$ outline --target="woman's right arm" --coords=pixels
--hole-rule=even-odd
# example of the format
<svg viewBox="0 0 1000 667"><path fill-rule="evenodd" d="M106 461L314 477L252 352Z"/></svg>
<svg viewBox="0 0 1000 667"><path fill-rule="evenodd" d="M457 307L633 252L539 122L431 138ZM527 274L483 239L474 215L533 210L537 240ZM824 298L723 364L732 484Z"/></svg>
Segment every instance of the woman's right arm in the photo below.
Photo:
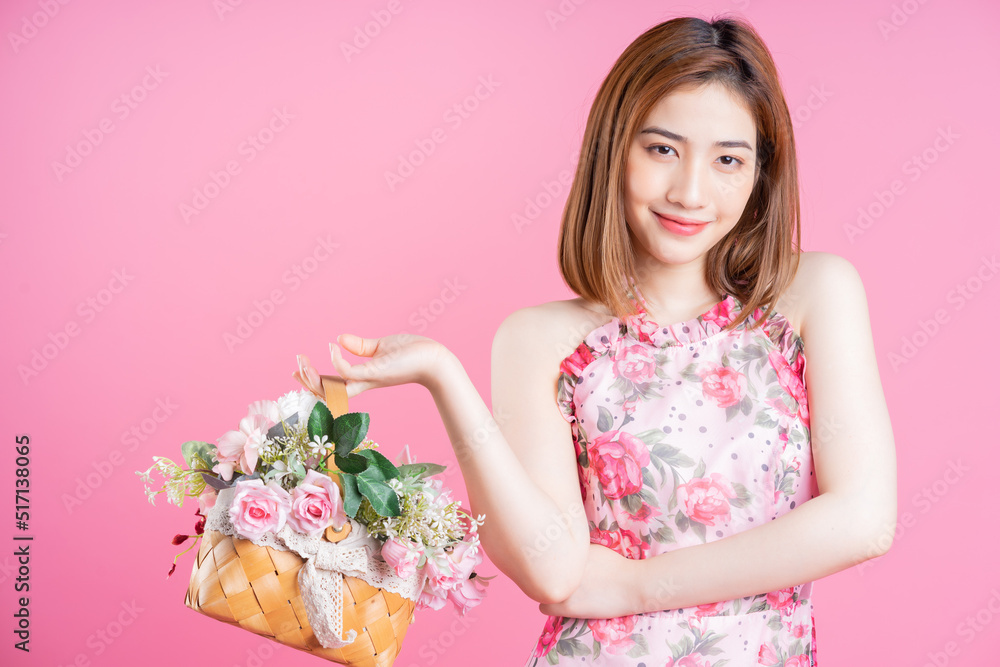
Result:
<svg viewBox="0 0 1000 667"><path fill-rule="evenodd" d="M502 322L494 338L491 359L491 388L493 407L492 415L457 357L442 346L440 364L426 382L444 422L466 483L472 515L485 514L486 522L479 528L480 540L491 561L535 601L542 603L562 602L572 594L582 578L590 543L588 522L583 507L573 441L569 423L560 414L555 398L555 383L560 359L548 317L536 307L517 310Z"/></svg>

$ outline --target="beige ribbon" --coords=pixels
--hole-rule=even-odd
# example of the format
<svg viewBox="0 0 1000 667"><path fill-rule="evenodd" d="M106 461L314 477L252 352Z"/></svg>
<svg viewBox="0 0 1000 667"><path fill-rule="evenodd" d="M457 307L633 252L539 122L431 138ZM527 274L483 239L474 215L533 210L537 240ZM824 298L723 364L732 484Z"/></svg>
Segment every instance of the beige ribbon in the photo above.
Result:
<svg viewBox="0 0 1000 667"><path fill-rule="evenodd" d="M331 549L327 547L310 556L299 572L298 579L303 602L313 631L322 646L329 648L340 648L353 643L357 637L357 631L350 630L346 640L342 638L343 624L343 576L361 577L367 574L367 550L363 547Z"/></svg>

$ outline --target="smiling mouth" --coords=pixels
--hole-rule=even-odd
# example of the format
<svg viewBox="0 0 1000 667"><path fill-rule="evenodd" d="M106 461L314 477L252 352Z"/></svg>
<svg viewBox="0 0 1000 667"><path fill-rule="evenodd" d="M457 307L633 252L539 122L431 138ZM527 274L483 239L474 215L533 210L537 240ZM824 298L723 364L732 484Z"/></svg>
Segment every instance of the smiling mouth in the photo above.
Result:
<svg viewBox="0 0 1000 667"><path fill-rule="evenodd" d="M677 224L689 226L695 226L709 224L710 221L701 221L678 217L660 214L654 211L655 215L662 220L669 220Z"/></svg>

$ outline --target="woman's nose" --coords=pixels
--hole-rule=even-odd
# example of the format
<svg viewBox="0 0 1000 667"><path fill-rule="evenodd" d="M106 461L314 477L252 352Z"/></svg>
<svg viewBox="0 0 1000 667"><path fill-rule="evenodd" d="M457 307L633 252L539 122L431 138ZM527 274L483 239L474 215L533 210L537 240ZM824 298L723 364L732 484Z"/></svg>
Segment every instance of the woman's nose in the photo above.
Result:
<svg viewBox="0 0 1000 667"><path fill-rule="evenodd" d="M688 209L696 209L704 207L707 203L706 198L707 176L697 160L687 160L679 164L672 172L667 194L668 200Z"/></svg>

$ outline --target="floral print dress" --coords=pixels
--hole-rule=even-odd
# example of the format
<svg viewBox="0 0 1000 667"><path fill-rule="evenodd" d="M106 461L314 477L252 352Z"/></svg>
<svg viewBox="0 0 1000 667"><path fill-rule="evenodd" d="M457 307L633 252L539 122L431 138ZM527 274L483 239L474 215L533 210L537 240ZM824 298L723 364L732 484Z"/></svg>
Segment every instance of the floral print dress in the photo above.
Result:
<svg viewBox="0 0 1000 667"><path fill-rule="evenodd" d="M732 332L722 330L739 315L742 305L732 294L693 320L663 327L652 321L638 289L633 282L628 294L639 312L622 320L617 318L587 334L576 350L561 363L557 399L561 412L572 428L584 505L589 521L591 543L602 544L631 559L643 559L723 538L774 519L818 495L812 464L803 342L784 316L772 310L759 328L751 326L766 316L761 308ZM604 619L549 617L526 667L561 664L639 667L740 667L749 665L815 667L816 641L809 583L764 594L696 606Z"/></svg>

